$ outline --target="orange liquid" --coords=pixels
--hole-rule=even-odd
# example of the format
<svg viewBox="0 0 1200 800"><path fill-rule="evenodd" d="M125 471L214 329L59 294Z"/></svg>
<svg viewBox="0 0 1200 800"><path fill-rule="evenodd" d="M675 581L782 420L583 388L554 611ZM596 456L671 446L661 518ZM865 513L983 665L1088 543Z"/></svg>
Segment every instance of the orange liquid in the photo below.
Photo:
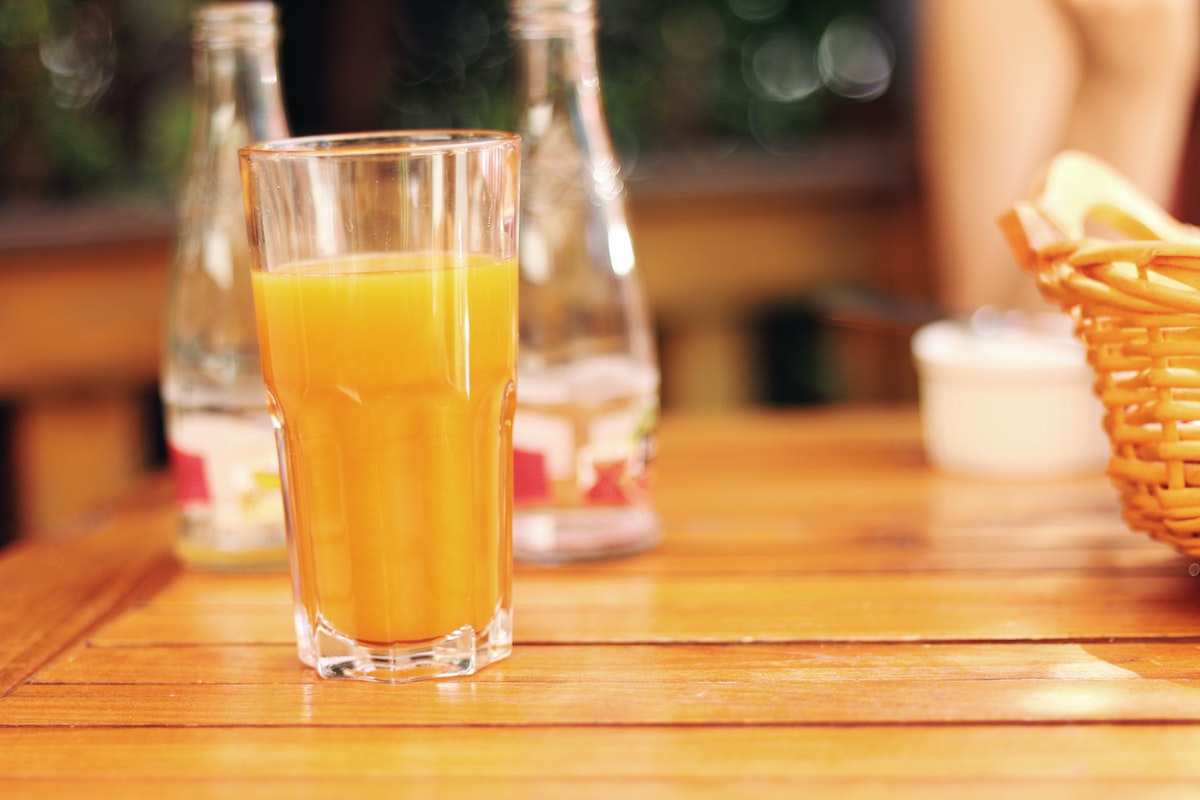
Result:
<svg viewBox="0 0 1200 800"><path fill-rule="evenodd" d="M346 262L303 263L274 273L252 273L264 371L272 413L283 432L285 490L298 570L297 589L312 626L322 624L363 644L384 645L433 639L468 625L480 631L511 595L511 443L516 355L516 262L478 259L456 263L440 254L359 257L350 273Z"/></svg>

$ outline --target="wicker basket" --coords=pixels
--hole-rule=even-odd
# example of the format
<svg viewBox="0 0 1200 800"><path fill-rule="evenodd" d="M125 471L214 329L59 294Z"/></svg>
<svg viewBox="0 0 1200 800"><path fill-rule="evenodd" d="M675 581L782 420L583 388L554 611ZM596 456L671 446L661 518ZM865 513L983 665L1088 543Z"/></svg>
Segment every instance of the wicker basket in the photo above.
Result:
<svg viewBox="0 0 1200 800"><path fill-rule="evenodd" d="M1189 556L1200 557L1200 229L1177 222L1106 165L1082 153L1066 152L1052 160L1032 200L1015 205L999 222L1018 264L1035 278L1043 295L1072 315L1096 376L1095 389L1105 408L1104 425L1112 450L1107 472L1120 494L1124 518L1131 527L1169 544Z"/></svg>

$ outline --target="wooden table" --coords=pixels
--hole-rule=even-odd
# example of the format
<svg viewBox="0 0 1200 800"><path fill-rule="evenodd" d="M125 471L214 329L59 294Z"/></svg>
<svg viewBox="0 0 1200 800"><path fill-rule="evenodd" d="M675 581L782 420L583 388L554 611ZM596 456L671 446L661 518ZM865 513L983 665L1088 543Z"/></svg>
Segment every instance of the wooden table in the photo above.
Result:
<svg viewBox="0 0 1200 800"><path fill-rule="evenodd" d="M1195 797L1200 783L1200 586L1187 559L1124 528L1103 476L1037 484L972 482L939 476L924 466L913 409L830 409L801 412L669 417L662 426L659 492L667 537L660 550L624 560L559 568L519 566L515 587L517 644L512 658L467 679L396 686L320 681L297 662L292 643L288 581L283 574L206 574L181 571L167 551L174 514L165 480L95 522L95 533L65 542L18 545L0 560L0 796L14 797L331 797L351 785L379 796L568 798L771 797Z"/></svg>

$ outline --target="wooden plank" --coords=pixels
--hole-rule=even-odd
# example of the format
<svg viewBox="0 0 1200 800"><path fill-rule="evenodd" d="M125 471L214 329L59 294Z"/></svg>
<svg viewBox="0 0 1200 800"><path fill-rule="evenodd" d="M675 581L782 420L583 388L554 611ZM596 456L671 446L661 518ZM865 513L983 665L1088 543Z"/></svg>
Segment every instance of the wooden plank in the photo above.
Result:
<svg viewBox="0 0 1200 800"><path fill-rule="evenodd" d="M949 678L941 681L925 672L899 678L859 674L857 678L809 678L803 661L771 664L758 660L753 648L743 646L726 654L729 661L747 668L743 677L713 675L701 665L679 675L629 662L624 669L602 673L581 667L544 681L504 679L523 670L536 654L525 650L478 680L427 682L400 688L354 682L292 682L284 684L28 684L12 691L0 709L0 721L6 726L166 727L341 726L351 719L358 727L483 725L504 727L553 726L735 725L740 726L1049 723L1200 723L1200 680L1185 672L1163 679L1132 676L1109 666L1116 679L1063 677L1048 674L1035 678Z"/></svg>
<svg viewBox="0 0 1200 800"><path fill-rule="evenodd" d="M936 572L1073 571L1176 574L1187 572L1191 561L1170 548L1129 531L1113 507L1038 512L991 513L985 518L947 514L940 516L858 500L853 513L816 509L736 515L706 514L671 514L664 517L664 538L660 547L636 557L543 568L518 564L518 574L535 575L541 572L623 575L637 573L695 573L750 574L820 572Z"/></svg>
<svg viewBox="0 0 1200 800"><path fill-rule="evenodd" d="M179 570L166 548L171 534L172 514L162 506L169 486L156 481L132 505L118 509L106 517L92 519L95 533L49 543L15 545L0 558L0 586L4 587L5 601L0 604L0 697L37 672L39 668L84 638L91 630L129 606L153 594Z"/></svg>
<svg viewBox="0 0 1200 800"><path fill-rule="evenodd" d="M0 708L0 721L7 726L169 726L338 726L352 718L358 726L533 725L842 725L1123 722L1200 722L1195 669L1200 643L1183 644L931 645L731 645L676 647L528 647L468 680L399 687L320 681L297 661L292 647L160 648L84 648L37 681L14 691Z"/></svg>
<svg viewBox="0 0 1200 800"><path fill-rule="evenodd" d="M984 800L1062 800L1066 798L1153 798L1157 800L1195 800L1195 784L1187 779L1161 779L1150 775L1131 779L1094 778L1089 776L1040 780L1006 776L964 780L925 778L874 779L866 776L850 778L793 777L763 778L752 776L695 779L684 776L612 777L595 775L578 778L547 779L533 776L475 777L406 775L399 777L306 778L272 777L269 781L219 777L187 780L106 778L83 781L73 780L5 779L4 787L9 797L32 798L93 796L129 800L189 800L236 797L245 800L319 800L351 792L366 797L388 797L400 792L409 797L440 798L486 797L490 800L536 800L540 798L583 800L666 800L683 797L693 800L727 800L731 797L779 798L826 797L842 800L927 800L938 797Z"/></svg>
<svg viewBox="0 0 1200 800"><path fill-rule="evenodd" d="M515 657L473 675L471 683L569 683L581 677L612 683L624 681L675 683L706 681L749 683L785 678L792 682L898 680L965 681L1074 679L1082 681L1159 680L1196 680L1200 642L1141 642L1043 643L840 643L644 645L528 645L520 648ZM314 672L300 666L292 643L272 645L212 645L88 646L77 648L40 672L33 683L48 686L62 684L307 684L319 682Z"/></svg>
<svg viewBox="0 0 1200 800"><path fill-rule="evenodd" d="M995 573L802 574L798 575L721 576L716 574L611 576L603 573L545 573L519 576L514 585L515 638L519 644L549 643L873 640L1031 640L1135 638L1187 638L1200 636L1200 583L1183 572L1173 576ZM293 641L289 585L285 576L224 576L218 581L199 575L182 575L147 605L114 621L91 637L98 644L164 644L285 643Z"/></svg>
<svg viewBox="0 0 1200 800"><path fill-rule="evenodd" d="M1024 782L1058 782L1066 797L1079 779L1087 786L1142 782L1141 789L1181 781L1200 781L1200 725L979 726L851 727L535 727L498 730L489 726L430 728L402 726L385 728L244 728L234 731L206 728L0 728L0 774L8 780L54 780L70 774L80 781L174 780L183 786L193 781L285 782L320 780L441 780L468 785L494 780L529 780L531 796L550 796L536 790L543 784L663 780L663 786L678 793L716 780L732 786L743 780L768 782L857 781L884 787L920 783L927 789L986 781L1019 788Z"/></svg>
<svg viewBox="0 0 1200 800"><path fill-rule="evenodd" d="M542 575L627 575L710 574L741 575L846 572L868 573L933 572L995 573L1002 572L1108 572L1169 576L1185 575L1191 562L1164 545L1132 533L1107 513L1046 514L1036 525L1000 520L991 521L986 528L952 520L932 521L903 512L882 511L854 515L820 512L787 515L760 515L741 520L711 516L666 519L662 545L653 550L631 557L566 565L517 564L517 578L533 580Z"/></svg>

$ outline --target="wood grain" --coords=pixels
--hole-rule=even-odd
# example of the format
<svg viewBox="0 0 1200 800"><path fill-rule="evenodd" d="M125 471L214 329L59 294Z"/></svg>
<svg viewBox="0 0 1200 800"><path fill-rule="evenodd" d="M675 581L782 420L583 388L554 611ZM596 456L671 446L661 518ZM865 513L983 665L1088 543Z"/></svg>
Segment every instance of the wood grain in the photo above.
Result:
<svg viewBox="0 0 1200 800"><path fill-rule="evenodd" d="M18 544L0 557L0 587L4 587L4 602L0 603L0 697L35 673L42 666L69 647L74 646L104 622L153 593L178 572L178 566L167 550L176 517L169 505L167 484L157 480L139 491L137 501L91 521L94 531L61 541Z"/></svg>
<svg viewBox="0 0 1200 800"><path fill-rule="evenodd" d="M1047 726L884 726L752 727L658 726L627 728L531 727L499 731L490 727L427 728L398 726L381 730L350 725L343 728L260 728L229 730L210 728L155 728L153 737L138 729L0 729L0 773L13 780L60 780L67 774L117 787L120 781L237 781L237 786L265 782L425 780L461 787L478 786L493 780L522 781L534 795L551 796L542 783L576 786L596 782L610 787L657 780L668 795L687 796L689 790L712 781L740 789L748 778L790 792L808 782L890 788L894 783L916 785L928 793L950 796L957 785L988 782L1016 793L1026 783L1055 783L1062 798L1080 778L1095 788L1110 782L1147 789L1157 784L1200 780L1194 752L1200 745L1200 730L1193 726L1129 725Z"/></svg>
<svg viewBox="0 0 1200 800"><path fill-rule="evenodd" d="M750 682L784 677L790 681L948 680L1128 680L1139 676L1159 680L1188 680L1194 678L1200 642L1104 642L1085 643L988 643L828 642L796 644L757 643L748 659L730 658L736 652L729 644L659 645L527 645L511 659L477 674L471 683L529 683L570 682L578 672L611 682L697 681ZM78 649L41 671L31 684L257 684L320 683L314 672L298 665L291 642L277 645L170 645L94 646Z"/></svg>
<svg viewBox="0 0 1200 800"><path fill-rule="evenodd" d="M514 582L514 635L518 644L586 642L751 642L833 640L1016 640L1180 638L1200 637L1200 587L1181 571L1175 581L1134 576L905 574L901 575L766 575L715 580L710 576L629 576L619 580L601 575L551 575ZM127 614L94 636L96 644L283 643L293 641L287 583L277 580L269 588L243 584L244 592L224 582L209 601L193 606L168 601L152 603L135 614Z"/></svg>
<svg viewBox="0 0 1200 800"><path fill-rule="evenodd" d="M420 684L399 692L388 686L316 682L298 664L290 647L184 648L146 654L123 668L103 672L105 664L128 653L127 648L103 648L106 657L90 659L89 671L106 677L73 683L37 682L14 691L3 707L4 723L15 726L122 726L131 723L156 726L338 726L351 717L358 727L475 725L512 726L556 726L906 724L1028 722L1200 722L1200 678L1195 675L1200 643L1172 646L1059 646L1048 658L1035 646L1014 647L999 659L992 644L893 649L900 646L758 646L733 652L730 645L703 647L522 647L511 659L462 684ZM176 683L150 683L122 673L136 667L176 676ZM148 657L175 662L197 659L191 668L176 663L170 671L155 667ZM202 656L225 667L204 674ZM575 676L587 675L587 692L581 695Z"/></svg>

